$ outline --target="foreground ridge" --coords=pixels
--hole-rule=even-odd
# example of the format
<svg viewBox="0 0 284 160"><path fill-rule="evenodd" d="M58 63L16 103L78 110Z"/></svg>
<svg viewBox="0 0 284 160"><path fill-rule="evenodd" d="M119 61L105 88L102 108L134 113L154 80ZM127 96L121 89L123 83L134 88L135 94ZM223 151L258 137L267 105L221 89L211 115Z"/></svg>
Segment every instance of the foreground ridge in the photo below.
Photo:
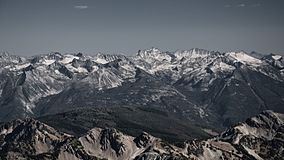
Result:
<svg viewBox="0 0 284 160"><path fill-rule="evenodd" d="M259 160L264 159L279 159L283 158L284 134L284 115L270 111L265 111L260 114L234 126L228 129L219 135L206 140L195 140L185 142L181 145L176 146L168 143L158 138L152 136L145 132L136 137L127 135L113 128L93 128L83 135L79 137L74 136L60 132L49 126L37 120L29 118L22 120L15 120L2 125L0 131L0 159L58 159L65 160L94 159L125 160L148 160L161 159L165 160L174 159L180 160L187 159L199 159L203 160L220 159L255 159Z"/></svg>

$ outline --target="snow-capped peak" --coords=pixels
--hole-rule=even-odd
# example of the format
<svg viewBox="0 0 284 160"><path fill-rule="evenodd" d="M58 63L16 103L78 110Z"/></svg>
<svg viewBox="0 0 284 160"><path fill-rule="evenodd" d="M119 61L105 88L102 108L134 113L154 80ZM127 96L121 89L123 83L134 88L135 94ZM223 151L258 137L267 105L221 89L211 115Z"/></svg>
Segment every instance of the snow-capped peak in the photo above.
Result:
<svg viewBox="0 0 284 160"><path fill-rule="evenodd" d="M136 58L141 59L147 62L148 63L152 63L156 61L168 61L168 62L172 60L172 57L170 53L168 52L163 52L156 48L150 48L152 49L142 50L144 51L139 50L137 55Z"/></svg>
<svg viewBox="0 0 284 160"><path fill-rule="evenodd" d="M162 53L158 48L154 48L153 46L153 48L141 51L141 50L138 51L137 56L141 57L142 58L155 57Z"/></svg>
<svg viewBox="0 0 284 160"><path fill-rule="evenodd" d="M93 60L97 63L104 64L114 61L118 59L122 59L123 60L127 59L126 56L122 55L116 55L106 54L98 53L98 54L94 56Z"/></svg>
<svg viewBox="0 0 284 160"><path fill-rule="evenodd" d="M278 55L274 55L271 57L275 60L279 60L283 57L279 55Z"/></svg>
<svg viewBox="0 0 284 160"><path fill-rule="evenodd" d="M50 58L56 59L57 58L62 58L63 56L61 53L57 52L51 52L53 53L49 53L47 56Z"/></svg>
<svg viewBox="0 0 284 160"><path fill-rule="evenodd" d="M253 57L246 53L242 51L240 52L230 52L226 53L227 56L234 59L236 61L240 62L244 64L254 65L258 65L263 62L259 59Z"/></svg>
<svg viewBox="0 0 284 160"><path fill-rule="evenodd" d="M58 62L65 64L70 63L75 59L77 59L81 58L74 55L69 54L65 55L64 55L63 59Z"/></svg>

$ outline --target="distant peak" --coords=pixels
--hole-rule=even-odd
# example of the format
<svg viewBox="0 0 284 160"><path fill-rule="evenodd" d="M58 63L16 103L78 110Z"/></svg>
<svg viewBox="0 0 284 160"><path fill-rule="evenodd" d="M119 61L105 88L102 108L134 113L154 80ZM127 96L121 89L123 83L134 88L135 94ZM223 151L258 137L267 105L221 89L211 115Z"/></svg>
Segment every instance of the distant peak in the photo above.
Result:
<svg viewBox="0 0 284 160"><path fill-rule="evenodd" d="M2 52L1 51L0 56L2 56L7 57L11 55L6 51Z"/></svg>
<svg viewBox="0 0 284 160"><path fill-rule="evenodd" d="M137 54L139 56L145 56L154 55L162 53L163 52L158 49L159 48L152 47L152 48L140 51L142 50L139 50Z"/></svg>
<svg viewBox="0 0 284 160"><path fill-rule="evenodd" d="M192 51L196 51L194 52L203 51L209 52L209 51L204 49L198 48L193 48L189 50Z"/></svg>
<svg viewBox="0 0 284 160"><path fill-rule="evenodd" d="M59 52L52 52L47 55L56 55L61 56L63 55Z"/></svg>
<svg viewBox="0 0 284 160"><path fill-rule="evenodd" d="M177 58L180 59L184 57L196 58L200 58L205 57L211 54L213 52L203 49L197 48L193 48L189 50L179 50L174 53Z"/></svg>
<svg viewBox="0 0 284 160"><path fill-rule="evenodd" d="M34 56L37 57L40 59L56 60L59 60L63 58L64 56L64 55L58 52L52 52L46 55Z"/></svg>
<svg viewBox="0 0 284 160"><path fill-rule="evenodd" d="M229 52L224 55L228 55L227 56L232 58L236 61L240 62L244 64L247 64L257 66L261 63L263 62L256 56L249 54L244 51L240 51L238 52Z"/></svg>
<svg viewBox="0 0 284 160"><path fill-rule="evenodd" d="M161 53L160 49L153 47L147 50L148 51L157 53Z"/></svg>
<svg viewBox="0 0 284 160"><path fill-rule="evenodd" d="M174 56L169 52L163 52L158 49L159 48L152 48L144 50L143 51L139 50L136 56L137 56L138 59L142 59L146 61L148 63L154 63L156 61L165 61L170 62L172 60L172 56Z"/></svg>

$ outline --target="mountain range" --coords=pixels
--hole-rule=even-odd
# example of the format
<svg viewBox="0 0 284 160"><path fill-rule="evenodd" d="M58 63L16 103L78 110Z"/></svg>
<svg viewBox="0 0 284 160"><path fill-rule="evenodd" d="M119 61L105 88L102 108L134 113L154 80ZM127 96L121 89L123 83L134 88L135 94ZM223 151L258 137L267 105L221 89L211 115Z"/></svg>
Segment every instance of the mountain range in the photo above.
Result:
<svg viewBox="0 0 284 160"><path fill-rule="evenodd" d="M158 153L145 154L146 157L158 155L163 159L161 153L172 154L174 149L187 140L195 144L190 146L195 149L193 156L198 157L202 151L208 156L213 152L212 147L207 151L203 148L205 144L222 141L229 147L234 148L240 152L248 159L258 157L266 159L259 149L249 146L256 153L250 153L249 149L234 145L239 133L236 129L224 130L260 113L260 117L274 115L278 117L284 113L284 59L281 55L271 54L247 53L243 51L224 53L195 48L190 50L180 50L173 52L165 52L155 48L140 50L133 56L104 54L86 55L81 53L71 54L64 54L53 52L49 54L24 57L9 54L5 52L0 54L0 121L7 123L15 127L19 125L25 130L35 125L42 128L41 135L27 135L26 131L18 131L34 142L34 136L48 139L48 144L40 144L40 150L47 154L38 154L35 148L33 153L28 153L27 148L20 152L24 157L36 158L40 155L50 157L58 156L62 147L71 148L70 152L75 153L79 159L91 159L97 157L111 159L117 159L117 154L124 148L97 152L98 147L85 151L86 145L81 140L89 134L95 137L104 133L109 138L114 134L125 135L127 145L136 146L134 139L142 133L142 137L150 137L156 141L148 145L154 146L158 145ZM123 159L135 156L143 159L142 152L147 153L142 149L128 151L120 158ZM259 141L256 130L249 127L250 131L239 131L252 134L257 137L248 137L244 143L252 143L249 141ZM182 151L180 147L177 153L179 158L183 157L188 158L189 154ZM5 156L10 152L8 148L18 144L12 144L2 149ZM263 145L271 141L271 137L266 137L265 142L260 140ZM80 143L80 145L73 148L68 143ZM162 141L176 145L163 146ZM237 158L242 159L239 154L229 153ZM229 134L234 134L234 137L224 136L225 132ZM219 155L228 153L216 151ZM5 134L3 143L7 144ZM276 157L282 152L278 149ZM119 142L110 140L110 144ZM254 125L246 121L249 126ZM260 121L266 121L262 117ZM268 148L267 152L272 152Z"/></svg>

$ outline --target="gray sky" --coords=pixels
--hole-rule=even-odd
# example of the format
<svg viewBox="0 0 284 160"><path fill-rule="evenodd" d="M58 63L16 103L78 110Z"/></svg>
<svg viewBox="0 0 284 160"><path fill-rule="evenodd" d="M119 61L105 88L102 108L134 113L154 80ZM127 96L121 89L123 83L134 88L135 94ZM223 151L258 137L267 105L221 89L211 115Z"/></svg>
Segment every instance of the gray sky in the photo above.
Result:
<svg viewBox="0 0 284 160"><path fill-rule="evenodd" d="M188 49L196 47L210 50L227 51L236 50L255 51L265 53L275 53L284 55L284 0L0 0L0 51L7 51L19 55L32 55L46 53L53 51L58 51L63 53L70 52L81 52L90 54L99 52L108 53L115 53L134 54L140 49L144 49L152 47L157 47L163 50L173 51L177 49Z"/></svg>

